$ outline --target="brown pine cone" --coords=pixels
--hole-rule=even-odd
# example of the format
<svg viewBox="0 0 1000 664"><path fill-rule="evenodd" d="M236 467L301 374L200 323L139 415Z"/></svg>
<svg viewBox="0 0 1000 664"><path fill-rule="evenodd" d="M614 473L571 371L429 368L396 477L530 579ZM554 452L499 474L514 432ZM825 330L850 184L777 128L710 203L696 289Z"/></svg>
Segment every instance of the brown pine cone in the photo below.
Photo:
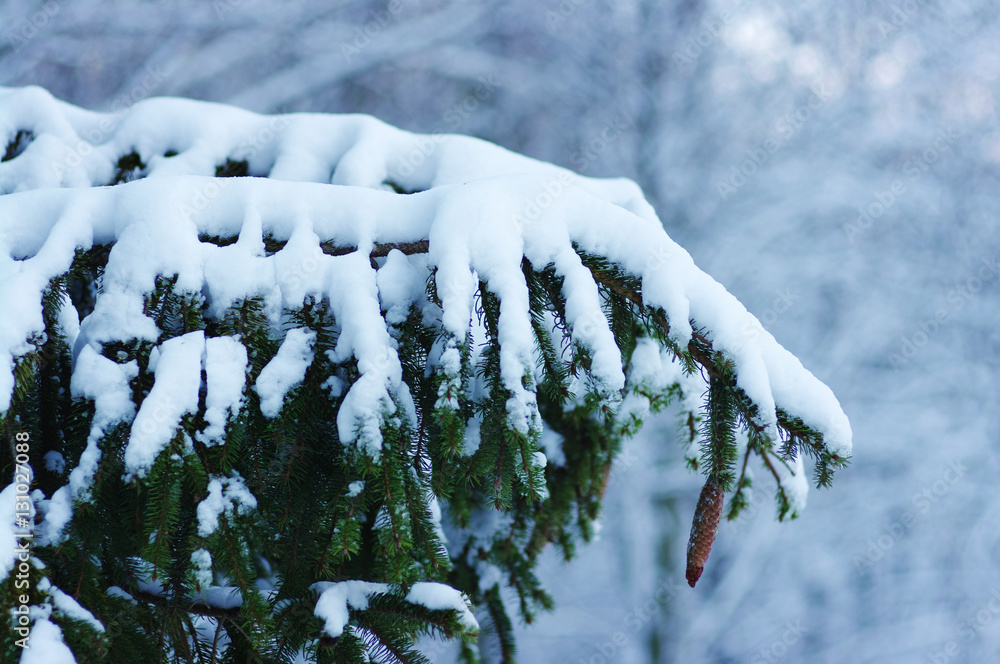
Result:
<svg viewBox="0 0 1000 664"><path fill-rule="evenodd" d="M706 562L709 556L718 528L723 508L724 498L724 492L720 486L709 479L701 491L695 512L688 547L686 578L692 589L702 574Z"/></svg>

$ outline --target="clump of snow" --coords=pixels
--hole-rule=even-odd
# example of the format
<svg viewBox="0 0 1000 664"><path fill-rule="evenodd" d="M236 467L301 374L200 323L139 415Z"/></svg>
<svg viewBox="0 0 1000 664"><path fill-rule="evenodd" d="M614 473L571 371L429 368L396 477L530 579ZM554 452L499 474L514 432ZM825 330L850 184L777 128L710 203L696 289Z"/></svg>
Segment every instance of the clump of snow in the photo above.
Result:
<svg viewBox="0 0 1000 664"><path fill-rule="evenodd" d="M204 363L206 375L207 391L204 417L208 425L204 431L198 433L196 437L209 446L223 441L227 420L237 414L243 401L243 391L245 384L248 359L247 350L238 339L231 337L216 337L206 339Z"/></svg>
<svg viewBox="0 0 1000 664"><path fill-rule="evenodd" d="M72 517L72 501L71 490L69 486L63 486L56 490L49 500L39 500L37 504L44 517L38 528L37 538L36 542L41 545L56 545L63 540L63 530Z"/></svg>
<svg viewBox="0 0 1000 664"><path fill-rule="evenodd" d="M101 355L93 346L85 345L79 350L71 380L71 392L74 397L94 399L95 410L87 445L78 465L70 474L70 486L74 497L86 497L100 458L99 441L111 426L122 421L130 421L135 415L135 406L132 400L130 381L138 376L139 368L135 360L119 364Z"/></svg>
<svg viewBox="0 0 1000 664"><path fill-rule="evenodd" d="M28 642L30 647L23 649L20 660L20 664L76 664L76 660L68 647L64 642L61 628L46 617L39 617L34 620Z"/></svg>
<svg viewBox="0 0 1000 664"><path fill-rule="evenodd" d="M375 270L371 267L367 252L357 252L334 258L331 264L328 296L335 319L341 322L342 328L335 349L330 352L330 359L335 363L344 362L353 355L357 360L360 376L348 390L337 416L338 434L345 444L358 438L358 445L376 460L379 456L382 442L381 427L383 416L392 416L396 410L393 394L398 394L402 380L402 370L396 350L396 343L390 336L385 319L381 316Z"/></svg>
<svg viewBox="0 0 1000 664"><path fill-rule="evenodd" d="M351 580L339 582L318 582L311 586L319 595L314 611L315 615L324 621L324 632L331 637L337 638L341 636L349 620L349 609L362 611L368 609L371 595L388 593L390 589L389 584ZM472 612L467 598L459 591L445 584L430 582L418 582L413 584L405 599L411 603L420 605L432 610L455 610L464 628L470 632L478 632L479 626Z"/></svg>
<svg viewBox="0 0 1000 664"><path fill-rule="evenodd" d="M783 491L789 505L789 514L791 518L801 515L806 506L809 490L809 484L803 462L801 451L793 460L784 462L780 459L776 459L772 464L778 476L778 490Z"/></svg>
<svg viewBox="0 0 1000 664"><path fill-rule="evenodd" d="M371 594L388 592L389 588L387 584L361 581L344 581L336 583L326 582L321 582L313 584L312 588L320 594L313 613L324 622L324 633L336 639L341 636L349 620L349 609L364 610L369 607L369 598Z"/></svg>
<svg viewBox="0 0 1000 664"><path fill-rule="evenodd" d="M391 325L399 325L405 320L412 305L422 302L424 298L424 288L428 273L426 256L419 255L407 256L397 249L389 251L384 264L377 271L376 279L380 301L385 314L385 320Z"/></svg>
<svg viewBox="0 0 1000 664"><path fill-rule="evenodd" d="M129 441L125 449L124 458L127 476L144 477L160 453L175 436L183 415L196 412L199 404L199 391L201 384L202 355L205 348L204 332L199 330L165 341L160 347L160 355L155 372L155 382L150 392L143 401L132 427Z"/></svg>
<svg viewBox="0 0 1000 664"><path fill-rule="evenodd" d="M405 599L409 602L424 606L432 610L454 610L458 612L460 620L465 628L472 633L478 631L479 625L472 612L468 600L463 593L445 584L432 582L419 582L414 584Z"/></svg>
<svg viewBox="0 0 1000 664"><path fill-rule="evenodd" d="M52 600L55 610L69 618L87 623L97 631L103 633L105 629L103 624L98 621L91 612L84 608L72 597L50 583L48 579L43 579L38 585L38 590L47 593Z"/></svg>
<svg viewBox="0 0 1000 664"><path fill-rule="evenodd" d="M198 532L201 537L208 537L218 528L220 515L247 514L257 507L257 501L255 497L246 486L243 479L236 471L232 471L230 477L212 477L208 485L208 496L200 502L197 508L198 524Z"/></svg>
<svg viewBox="0 0 1000 664"><path fill-rule="evenodd" d="M272 418L277 416L284 404L284 398L288 391L300 384L304 379L306 371L314 359L313 348L316 338L316 332L305 328L296 328L288 331L277 353L261 371L254 388L260 397L261 412L267 417Z"/></svg>
<svg viewBox="0 0 1000 664"><path fill-rule="evenodd" d="M44 455L43 459L46 470L58 474L64 473L66 462L64 457L59 451L51 450Z"/></svg>
<svg viewBox="0 0 1000 664"><path fill-rule="evenodd" d="M191 560L194 567L194 572L197 584L201 588L205 588L211 585L213 580L212 571L212 558L210 552L203 547L192 552L191 556Z"/></svg>

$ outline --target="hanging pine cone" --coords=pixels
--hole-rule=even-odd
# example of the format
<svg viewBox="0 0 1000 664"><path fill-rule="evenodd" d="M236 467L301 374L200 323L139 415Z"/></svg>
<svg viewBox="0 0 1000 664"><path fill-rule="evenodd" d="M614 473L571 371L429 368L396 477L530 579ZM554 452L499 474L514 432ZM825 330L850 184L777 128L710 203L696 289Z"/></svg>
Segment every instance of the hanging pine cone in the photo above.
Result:
<svg viewBox="0 0 1000 664"><path fill-rule="evenodd" d="M695 587L696 583L701 576L715 538L723 509L724 497L724 490L710 478L704 486L699 497L693 520L688 547L686 579L691 587Z"/></svg>

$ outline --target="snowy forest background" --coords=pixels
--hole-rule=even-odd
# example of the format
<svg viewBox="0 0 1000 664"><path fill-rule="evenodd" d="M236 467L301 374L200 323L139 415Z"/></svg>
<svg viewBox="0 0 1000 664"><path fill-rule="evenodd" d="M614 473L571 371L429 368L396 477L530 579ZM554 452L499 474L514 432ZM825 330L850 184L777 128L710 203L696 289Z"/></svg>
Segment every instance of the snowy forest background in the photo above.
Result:
<svg viewBox="0 0 1000 664"><path fill-rule="evenodd" d="M1000 426L1000 269L996 264L1000 231L1000 129L1000 7L989 0L896 0L892 2L792 0L584 0L279 2L275 0L25 1L0 1L0 85L41 84L59 98L95 110L117 110L146 96L173 95L230 103L261 112L363 112L411 131L467 133L588 175L632 177L641 185L672 236L838 395L853 424L856 456L830 490L814 491L800 520L778 525L768 491L758 490L748 516L722 527L703 580L695 591L685 587L682 570L687 532L701 479L684 468L670 416L653 423L629 444L613 474L602 537L568 567L552 556L542 574L559 603L556 612L519 631L520 660L527 662L984 662L1000 650Z"/></svg>

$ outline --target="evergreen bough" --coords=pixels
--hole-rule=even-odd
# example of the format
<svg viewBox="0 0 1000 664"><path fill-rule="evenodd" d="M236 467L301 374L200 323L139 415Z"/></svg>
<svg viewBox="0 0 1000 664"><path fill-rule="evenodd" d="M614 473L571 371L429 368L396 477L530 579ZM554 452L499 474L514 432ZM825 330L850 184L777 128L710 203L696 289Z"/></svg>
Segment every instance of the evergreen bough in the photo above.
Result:
<svg viewBox="0 0 1000 664"><path fill-rule="evenodd" d="M13 616L0 627L1 659L14 662L23 645L52 648L81 662L290 662L298 653L315 662L426 662L414 643L422 635L460 640L463 660L480 661L476 610L504 662L515 661L512 620L501 594L510 587L525 622L554 604L534 573L538 557L550 543L571 559L577 541L591 538L616 454L645 418L675 401L694 451L687 462L707 475L709 519L696 518L691 541L702 565L715 528L725 491L731 520L747 505L748 457L758 455L777 480L778 518L797 515L805 454L814 458L816 484L825 486L850 455L850 429L833 396L664 234L655 215L630 181L586 179L467 137L410 135L363 116L261 116L216 105L169 99L147 100L115 115L93 114L57 101L39 88L0 89L0 137L8 140L0 169L0 448L1 546L21 544L31 565L0 551L0 602ZM14 505L18 482L30 476L30 508ZM23 603L32 637L17 632ZM556 448L541 443L545 427L558 436Z"/></svg>

